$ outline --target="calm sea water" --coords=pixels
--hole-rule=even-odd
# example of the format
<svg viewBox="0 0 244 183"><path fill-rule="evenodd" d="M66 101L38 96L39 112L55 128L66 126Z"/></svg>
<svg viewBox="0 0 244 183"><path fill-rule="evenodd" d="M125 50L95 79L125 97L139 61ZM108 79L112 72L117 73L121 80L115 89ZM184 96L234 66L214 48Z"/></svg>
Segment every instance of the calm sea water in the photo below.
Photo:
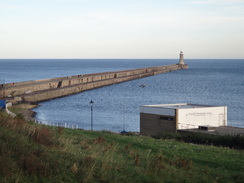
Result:
<svg viewBox="0 0 244 183"><path fill-rule="evenodd" d="M109 130L117 132L124 130L129 131L139 131L139 105L171 103L189 103L219 105L224 105L228 107L228 125L244 127L244 60L212 60L208 59L202 60L193 60L184 60L189 66L189 70L181 70L149 77L92 90L69 96L40 103L40 107L33 110L37 112L36 118L45 121L57 122L78 123L80 128L86 129L90 129L91 117L89 101L93 100L93 116L94 130ZM74 59L68 60L56 59L24 60L26 59L12 60L6 60L2 59L0 62L0 83L7 83L49 78L109 71L121 70L163 65L175 64L179 60L155 59ZM140 88L143 83L146 87Z"/></svg>

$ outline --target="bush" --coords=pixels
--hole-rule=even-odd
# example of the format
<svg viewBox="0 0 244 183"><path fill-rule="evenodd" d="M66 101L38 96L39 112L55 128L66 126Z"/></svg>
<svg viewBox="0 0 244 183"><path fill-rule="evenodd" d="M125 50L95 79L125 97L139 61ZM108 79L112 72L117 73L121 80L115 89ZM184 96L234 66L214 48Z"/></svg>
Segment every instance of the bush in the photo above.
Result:
<svg viewBox="0 0 244 183"><path fill-rule="evenodd" d="M179 141L183 141L188 143L192 143L206 145L210 145L228 147L238 149L244 149L244 136L238 135L232 136L234 135L225 135L223 136L219 135L215 135L199 133L193 133L187 132L189 133L179 133L175 134L171 133L163 133L153 137L157 139L174 139Z"/></svg>
<svg viewBox="0 0 244 183"><path fill-rule="evenodd" d="M31 132L30 138L35 142L39 144L45 145L48 146L54 145L56 144L55 140L55 136L54 132L49 129L45 127L38 127L40 128L35 128L35 129L32 134Z"/></svg>

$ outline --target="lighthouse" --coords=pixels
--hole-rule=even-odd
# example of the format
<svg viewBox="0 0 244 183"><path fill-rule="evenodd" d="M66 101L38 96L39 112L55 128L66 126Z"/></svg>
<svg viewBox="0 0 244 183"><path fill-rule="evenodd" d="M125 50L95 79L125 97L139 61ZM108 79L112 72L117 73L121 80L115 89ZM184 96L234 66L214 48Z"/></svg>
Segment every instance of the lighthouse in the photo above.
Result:
<svg viewBox="0 0 244 183"><path fill-rule="evenodd" d="M179 56L180 54L179 61L180 66L181 65L185 65L183 56L183 52L181 50L180 52Z"/></svg>

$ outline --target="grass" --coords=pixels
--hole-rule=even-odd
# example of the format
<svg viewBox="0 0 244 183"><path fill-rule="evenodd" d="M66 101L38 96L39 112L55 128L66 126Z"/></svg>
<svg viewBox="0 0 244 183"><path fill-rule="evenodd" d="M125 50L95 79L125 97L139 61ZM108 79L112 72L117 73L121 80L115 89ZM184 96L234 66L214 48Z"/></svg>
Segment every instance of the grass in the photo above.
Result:
<svg viewBox="0 0 244 183"><path fill-rule="evenodd" d="M170 139L156 139L148 137L138 136L124 136L107 132L95 132L80 130L67 129L55 127L41 126L30 121L26 121L22 118L11 118L1 111L0 116L0 178L1 182L102 182L192 182L242 182L244 179L244 155L243 151L224 147L209 146L186 143Z"/></svg>

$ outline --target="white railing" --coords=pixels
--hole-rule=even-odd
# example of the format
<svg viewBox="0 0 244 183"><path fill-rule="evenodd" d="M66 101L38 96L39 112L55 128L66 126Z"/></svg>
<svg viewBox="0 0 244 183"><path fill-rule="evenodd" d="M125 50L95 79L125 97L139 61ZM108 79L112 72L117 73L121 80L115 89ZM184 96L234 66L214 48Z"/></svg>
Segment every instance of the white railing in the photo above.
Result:
<svg viewBox="0 0 244 183"><path fill-rule="evenodd" d="M35 122L39 124L51 126L64 127L64 128L77 129L82 129L79 125L81 124L77 123L73 123L59 122L52 122L44 120L35 119Z"/></svg>

